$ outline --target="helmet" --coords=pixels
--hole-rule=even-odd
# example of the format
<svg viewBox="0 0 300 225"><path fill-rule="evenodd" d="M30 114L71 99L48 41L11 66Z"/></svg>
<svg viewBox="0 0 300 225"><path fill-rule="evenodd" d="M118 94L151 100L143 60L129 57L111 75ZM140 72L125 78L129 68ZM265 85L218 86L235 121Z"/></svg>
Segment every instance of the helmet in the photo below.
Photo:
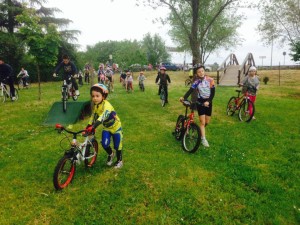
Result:
<svg viewBox="0 0 300 225"><path fill-rule="evenodd" d="M104 99L106 99L108 95L108 91L107 87L103 84L99 83L97 83L93 85L90 90L90 95L92 92L93 91L98 91L103 95Z"/></svg>
<svg viewBox="0 0 300 225"><path fill-rule="evenodd" d="M204 64L203 66L201 63L198 63L194 65L193 68L193 73L196 74L197 70L201 68L203 68L205 70Z"/></svg>
<svg viewBox="0 0 300 225"><path fill-rule="evenodd" d="M251 66L249 69L249 71L257 71L256 67L255 66Z"/></svg>
<svg viewBox="0 0 300 225"><path fill-rule="evenodd" d="M162 67L161 65L160 70L165 70L166 72L166 69L163 65Z"/></svg>

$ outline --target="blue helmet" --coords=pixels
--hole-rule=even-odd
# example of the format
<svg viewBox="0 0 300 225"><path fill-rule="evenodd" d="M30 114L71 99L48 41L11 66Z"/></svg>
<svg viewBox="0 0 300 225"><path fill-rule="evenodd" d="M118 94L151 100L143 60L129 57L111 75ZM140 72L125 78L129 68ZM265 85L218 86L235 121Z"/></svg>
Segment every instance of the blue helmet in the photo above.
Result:
<svg viewBox="0 0 300 225"><path fill-rule="evenodd" d="M108 93L109 93L107 88L104 84L98 83L97 83L93 85L90 90L90 95L92 92L93 91L97 91L101 93L103 95L104 99L106 99L108 95Z"/></svg>

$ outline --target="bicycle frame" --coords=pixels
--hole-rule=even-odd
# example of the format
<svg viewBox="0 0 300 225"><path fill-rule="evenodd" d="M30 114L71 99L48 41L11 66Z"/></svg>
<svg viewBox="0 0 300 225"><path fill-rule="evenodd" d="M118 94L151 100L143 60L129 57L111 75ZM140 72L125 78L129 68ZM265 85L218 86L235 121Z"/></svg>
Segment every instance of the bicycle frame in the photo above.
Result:
<svg viewBox="0 0 300 225"><path fill-rule="evenodd" d="M73 157L73 162L79 164L83 161L87 159L93 158L96 154L96 153L88 157L85 157L85 154L86 148L88 145L88 144L92 145L91 139L92 140L95 138L94 135L85 136L85 138L84 142L81 143L77 141L77 135L82 133L85 130L81 130L77 132L73 132L66 129L62 126L59 123L58 125L57 123L56 128L60 134L61 133L64 131L65 131L68 133L72 134L73 138L72 136L71 146L70 150L72 150L74 154ZM70 154L70 152L66 152L65 154ZM75 155L76 152L76 158L74 157Z"/></svg>

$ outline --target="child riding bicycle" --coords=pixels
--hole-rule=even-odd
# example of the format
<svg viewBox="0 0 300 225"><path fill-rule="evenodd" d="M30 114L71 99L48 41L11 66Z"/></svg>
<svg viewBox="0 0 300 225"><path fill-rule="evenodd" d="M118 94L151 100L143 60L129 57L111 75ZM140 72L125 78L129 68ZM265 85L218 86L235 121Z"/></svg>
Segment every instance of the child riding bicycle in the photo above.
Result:
<svg viewBox="0 0 300 225"><path fill-rule="evenodd" d="M110 167L113 163L113 159L115 155L110 146L110 140L112 136L114 147L115 151L116 149L117 160L115 164L115 168L120 168L123 166L122 155L122 145L123 133L120 120L116 112L113 107L106 99L108 95L108 90L104 84L97 83L91 87L90 92L91 97L94 107L92 115L86 128L86 132L89 134L94 133L97 127L101 124L103 124L102 137L102 146L107 153L108 157L106 163Z"/></svg>
<svg viewBox="0 0 300 225"><path fill-rule="evenodd" d="M64 72L63 79L66 80L68 83L69 79L70 79L73 86L75 90L75 93L78 97L80 94L78 89L78 85L75 79L75 75L77 74L77 70L75 65L74 63L70 61L70 59L68 55L63 55L63 61L56 67L54 72L53 77L57 77L57 74L62 67Z"/></svg>
<svg viewBox="0 0 300 225"><path fill-rule="evenodd" d="M164 87L165 93L166 91L166 96L165 103L168 103L168 83L172 83L171 82L169 75L166 72L166 68L164 67L160 67L160 71L159 71L155 81L155 82L157 85L159 80L160 81L159 86L158 95L160 95L162 87L163 89Z"/></svg>

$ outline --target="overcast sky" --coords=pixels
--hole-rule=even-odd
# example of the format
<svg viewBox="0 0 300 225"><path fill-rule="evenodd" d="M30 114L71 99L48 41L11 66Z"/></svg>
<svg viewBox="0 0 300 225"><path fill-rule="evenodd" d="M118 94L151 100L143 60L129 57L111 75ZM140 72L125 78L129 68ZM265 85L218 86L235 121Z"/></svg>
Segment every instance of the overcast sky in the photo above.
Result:
<svg viewBox="0 0 300 225"><path fill-rule="evenodd" d="M149 32L153 34L157 33L161 36L168 46L176 46L167 34L169 27L165 26L158 22L153 24L154 19L161 15L168 12L168 8L163 8L155 10L148 7L140 6L136 6L135 0L105 0L87 0L83 1L69 0L49 0L46 6L51 7L57 7L63 12L55 16L70 19L74 22L67 29L76 29L82 32L78 39L78 44L80 44L82 49L85 49L86 45L93 45L100 41L113 40L121 41L122 40L142 40L144 35ZM235 53L240 64L242 63L249 52L253 54L256 65L271 65L271 47L264 46L256 29L259 21L259 13L255 10L244 9L243 12L247 18L239 30L241 38L245 39L240 46L228 51L222 50L212 56L207 60L207 64L222 63L227 56L231 53ZM275 65L281 64L290 65L296 64L289 58L289 47L280 47L274 44L273 51L272 64ZM184 59L184 54L176 53L172 53L172 61L175 63L183 63ZM186 62L191 62L192 58L187 55ZM283 52L288 52L284 60ZM265 56L265 59L261 59L261 56Z"/></svg>

